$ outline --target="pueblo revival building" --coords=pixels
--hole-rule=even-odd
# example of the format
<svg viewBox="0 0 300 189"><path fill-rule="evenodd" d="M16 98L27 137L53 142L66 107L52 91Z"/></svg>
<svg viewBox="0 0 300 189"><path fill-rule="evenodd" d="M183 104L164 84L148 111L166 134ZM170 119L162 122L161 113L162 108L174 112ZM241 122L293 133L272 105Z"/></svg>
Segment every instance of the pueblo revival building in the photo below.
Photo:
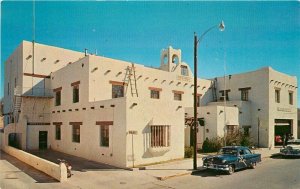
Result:
<svg viewBox="0 0 300 189"><path fill-rule="evenodd" d="M190 120L193 114L193 76L188 64L181 60L181 51L170 47L162 50L160 68L151 68L143 65L65 49L31 42L23 41L10 57L5 61L5 81L3 114L4 118L4 130L3 145L12 145L25 150L41 149L48 148L92 160L122 167L129 167L180 158L184 158L184 146L190 146ZM204 139L219 136L230 135L234 130L239 130L251 136L254 142L261 147L273 147L275 136L288 132L297 135L297 82L296 78L276 71L268 67L251 72L208 79L198 79L197 105L199 113L198 117L204 119L204 124L198 130L198 143L200 147Z"/></svg>

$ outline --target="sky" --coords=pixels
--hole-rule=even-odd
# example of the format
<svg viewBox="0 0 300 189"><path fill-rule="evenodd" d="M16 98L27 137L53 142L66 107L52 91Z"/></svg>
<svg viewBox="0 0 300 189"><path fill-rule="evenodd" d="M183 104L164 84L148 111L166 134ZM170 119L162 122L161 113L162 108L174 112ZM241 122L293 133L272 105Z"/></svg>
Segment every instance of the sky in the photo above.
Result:
<svg viewBox="0 0 300 189"><path fill-rule="evenodd" d="M181 49L182 53L182 60L188 63L193 70L193 47L194 31L199 36L207 29L223 20L226 26L225 31L221 32L216 28L205 35L198 48L198 77L207 78L250 71L269 66L281 72L298 77L298 84L300 76L300 1L270 2L185 2L92 2L76 1L68 2L40 1L35 3L35 42L83 52L86 47L92 54L97 51L98 55L119 59L154 67L159 67L161 50L170 46ZM3 95L4 62L19 44L24 40L33 41L33 3L18 1L1 1L1 77L0 99ZM298 108L300 103L300 95L298 95Z"/></svg>

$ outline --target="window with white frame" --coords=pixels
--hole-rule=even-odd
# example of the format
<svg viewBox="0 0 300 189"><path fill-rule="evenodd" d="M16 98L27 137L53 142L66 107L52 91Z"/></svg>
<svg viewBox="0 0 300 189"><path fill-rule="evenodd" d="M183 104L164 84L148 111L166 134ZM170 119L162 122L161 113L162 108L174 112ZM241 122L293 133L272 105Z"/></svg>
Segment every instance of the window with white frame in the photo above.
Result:
<svg viewBox="0 0 300 189"><path fill-rule="evenodd" d="M181 75L186 76L188 76L188 67L184 65L181 65Z"/></svg>

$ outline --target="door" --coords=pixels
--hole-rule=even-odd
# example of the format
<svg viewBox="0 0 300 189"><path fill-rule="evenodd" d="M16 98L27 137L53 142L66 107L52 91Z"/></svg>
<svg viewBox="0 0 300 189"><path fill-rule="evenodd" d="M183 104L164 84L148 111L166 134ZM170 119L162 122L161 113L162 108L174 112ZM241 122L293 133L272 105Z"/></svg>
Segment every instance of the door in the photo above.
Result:
<svg viewBox="0 0 300 189"><path fill-rule="evenodd" d="M247 162L247 157L245 152L244 149L240 149L238 154L238 158L237 167L236 169L240 169L248 167L247 166L247 164L246 160Z"/></svg>
<svg viewBox="0 0 300 189"><path fill-rule="evenodd" d="M47 138L48 132L46 131L39 131L39 148L40 150L47 149Z"/></svg>

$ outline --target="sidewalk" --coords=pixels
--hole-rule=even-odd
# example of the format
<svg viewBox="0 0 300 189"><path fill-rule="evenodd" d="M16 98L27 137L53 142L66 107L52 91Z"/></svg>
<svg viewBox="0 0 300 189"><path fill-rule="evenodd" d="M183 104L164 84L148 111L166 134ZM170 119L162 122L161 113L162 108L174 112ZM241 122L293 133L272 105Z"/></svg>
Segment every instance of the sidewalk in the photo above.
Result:
<svg viewBox="0 0 300 189"><path fill-rule="evenodd" d="M146 174L154 177L158 179L159 180L165 180L174 177L193 174L191 173L194 172L193 167L193 160L194 159L190 158L188 159L178 160L165 163L147 166L144 168L146 169L142 171ZM279 153L279 148L270 149L266 148L259 148L261 149L252 150L257 154L261 154L262 160L262 161L267 158L268 158L274 154ZM198 154L197 163L198 170L196 171L201 171L205 170L202 166L202 157L207 156L204 154Z"/></svg>

